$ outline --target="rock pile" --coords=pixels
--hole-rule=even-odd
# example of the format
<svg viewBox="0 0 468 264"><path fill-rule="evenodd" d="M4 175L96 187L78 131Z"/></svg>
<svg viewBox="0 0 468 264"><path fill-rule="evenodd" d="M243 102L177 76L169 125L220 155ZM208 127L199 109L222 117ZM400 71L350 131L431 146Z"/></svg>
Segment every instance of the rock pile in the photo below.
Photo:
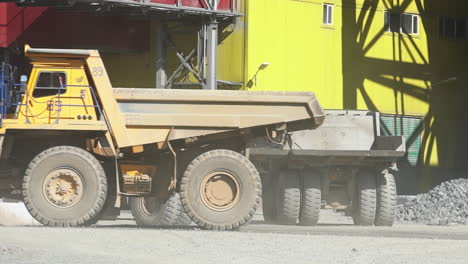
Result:
<svg viewBox="0 0 468 264"><path fill-rule="evenodd" d="M427 193L421 194L403 204L397 205L397 220L401 222L405 222L422 224L435 225L464 224L468 224L468 179L458 179L442 183Z"/></svg>

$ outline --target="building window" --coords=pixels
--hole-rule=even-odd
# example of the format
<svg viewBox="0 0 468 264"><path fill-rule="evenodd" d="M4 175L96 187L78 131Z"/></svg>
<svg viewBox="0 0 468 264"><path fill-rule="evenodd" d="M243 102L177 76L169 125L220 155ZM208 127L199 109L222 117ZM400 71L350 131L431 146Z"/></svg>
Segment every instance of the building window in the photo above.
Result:
<svg viewBox="0 0 468 264"><path fill-rule="evenodd" d="M66 92L66 74L63 72L41 72L37 80L35 88L33 93L33 97L42 97L51 96L59 94L62 94Z"/></svg>
<svg viewBox="0 0 468 264"><path fill-rule="evenodd" d="M440 17L439 24L439 32L440 38L447 39L453 39L464 40L468 39L467 26L467 20L463 19L457 19L449 17Z"/></svg>
<svg viewBox="0 0 468 264"><path fill-rule="evenodd" d="M419 35L419 16L414 14L409 14L403 13L403 14L391 12L384 12L384 23L385 31L388 32L402 33L414 35Z"/></svg>
<svg viewBox="0 0 468 264"><path fill-rule="evenodd" d="M326 25L332 25L333 23L333 5L331 4L324 4L323 7L323 24Z"/></svg>

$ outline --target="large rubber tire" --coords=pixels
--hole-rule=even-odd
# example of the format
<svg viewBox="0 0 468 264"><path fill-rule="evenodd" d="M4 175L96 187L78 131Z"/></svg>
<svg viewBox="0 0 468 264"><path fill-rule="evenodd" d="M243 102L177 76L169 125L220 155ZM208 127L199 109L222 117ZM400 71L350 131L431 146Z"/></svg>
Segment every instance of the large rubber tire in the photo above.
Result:
<svg viewBox="0 0 468 264"><path fill-rule="evenodd" d="M277 185L278 190L277 195L277 205L278 203L277 212L277 223L284 225L293 225L297 224L298 219L300 211L301 195L300 182L300 178L298 172L294 170L282 170L279 175Z"/></svg>
<svg viewBox="0 0 468 264"><path fill-rule="evenodd" d="M277 220L277 212L276 208L277 206L276 199L275 194L276 196L275 189L276 191L275 185L275 181L276 177L272 174L262 177L262 207L264 222L268 224L275 224Z"/></svg>
<svg viewBox="0 0 468 264"><path fill-rule="evenodd" d="M375 177L371 171L363 170L357 175L355 184L356 184L355 194L353 201L353 220L355 225L366 226L373 226L376 213L377 202L376 193L376 181Z"/></svg>
<svg viewBox="0 0 468 264"><path fill-rule="evenodd" d="M321 178L319 173L314 170L310 169L306 169L301 172L302 185L301 208L300 206L299 222L301 225L312 226L317 225L319 218L321 206Z"/></svg>
<svg viewBox="0 0 468 264"><path fill-rule="evenodd" d="M179 226L188 226L192 224L193 222L191 218L187 213L183 207L182 205L181 212L177 221L176 225Z"/></svg>
<svg viewBox="0 0 468 264"><path fill-rule="evenodd" d="M187 225L184 221L183 211L179 194L174 192L166 201L161 201L154 197L133 197L129 199L129 203L130 209L138 226L150 227L159 226L164 226Z"/></svg>
<svg viewBox="0 0 468 264"><path fill-rule="evenodd" d="M375 220L374 224L377 226L392 226L394 222L396 212L397 196L397 192L395 180L394 176L385 170L382 174L378 176L377 185L377 208Z"/></svg>
<svg viewBox="0 0 468 264"><path fill-rule="evenodd" d="M250 221L257 209L259 205L261 197L261 181L258 172L253 164L246 158L239 153L228 150L213 150L204 153L193 160L188 166L182 178L180 189L183 207L192 220L202 228L214 230L230 230L238 227ZM231 189L236 198L232 203L229 203L225 209L217 209L212 203L205 201L207 185L202 187L205 179L216 180L217 173L228 173L232 179L238 183L238 189ZM201 193L204 189L205 193Z"/></svg>
<svg viewBox="0 0 468 264"><path fill-rule="evenodd" d="M23 197L26 208L35 219L41 223L48 226L69 227L88 225L96 222L98 216L104 205L107 194L107 181L105 172L99 161L95 157L85 150L76 147L66 146L59 146L50 148L40 153L31 161L25 173L23 181ZM50 201L46 196L44 189L48 188L45 184L46 178L52 173L61 169L68 169L76 173L83 184L81 191L83 195L76 199L76 204L66 208L54 205Z"/></svg>

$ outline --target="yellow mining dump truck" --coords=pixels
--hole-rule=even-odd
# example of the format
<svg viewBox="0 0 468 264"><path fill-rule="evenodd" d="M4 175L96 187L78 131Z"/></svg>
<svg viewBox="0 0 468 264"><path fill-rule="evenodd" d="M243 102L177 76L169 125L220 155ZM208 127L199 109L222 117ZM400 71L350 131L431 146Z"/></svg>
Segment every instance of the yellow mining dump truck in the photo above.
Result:
<svg viewBox="0 0 468 264"><path fill-rule="evenodd" d="M324 121L324 114L314 95L310 93L289 93L226 91L205 91L113 88L97 50L80 50L37 49L26 46L25 53L32 65L30 76L21 76L21 84L14 85L14 68L4 64L1 71L0 89L1 103L1 159L0 190L3 194L22 196L28 210L35 219L48 226L79 226L94 223L102 217L106 209L118 207L121 196L129 197L130 206L138 224L145 225L188 223L191 219L202 227L216 230L233 229L249 221L257 209L261 196L261 181L256 168L249 160L246 142L255 137L275 138L287 132L319 126Z"/></svg>

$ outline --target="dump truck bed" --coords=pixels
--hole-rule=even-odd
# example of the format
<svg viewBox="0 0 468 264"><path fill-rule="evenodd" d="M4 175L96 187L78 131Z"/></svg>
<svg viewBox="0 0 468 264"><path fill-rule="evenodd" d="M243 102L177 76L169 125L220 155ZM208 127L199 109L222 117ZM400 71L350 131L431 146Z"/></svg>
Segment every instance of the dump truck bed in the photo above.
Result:
<svg viewBox="0 0 468 264"><path fill-rule="evenodd" d="M379 113L364 111L328 110L323 125L316 129L298 131L290 133L290 137L289 144L282 148L278 146L267 144L262 140L256 142L252 142L249 151L250 157L255 160L272 159L287 159L290 161L307 163L307 165L317 167L340 166L365 166L376 164L392 163L397 161L403 157L406 153L405 141L403 137L399 136L380 136L380 131Z"/></svg>
<svg viewBox="0 0 468 264"><path fill-rule="evenodd" d="M232 130L259 127L277 124L286 124L289 131L293 131L320 126L325 117L321 107L313 93L297 92L298 93L270 92L228 91L186 90L148 89L114 88L113 93L123 117L126 129L132 140L131 144L135 145L171 140L225 132Z"/></svg>
<svg viewBox="0 0 468 264"><path fill-rule="evenodd" d="M324 121L325 115L314 93L297 92L295 93L273 92L183 90L124 88L113 88L100 55L97 50L37 49L26 46L25 54L33 60L45 64L50 63L51 59L68 63L72 61L77 65L81 64L88 68L88 82L93 84L105 118L106 124L113 135L113 142L117 148L164 142L169 140L173 140L217 134L251 129L284 124L289 131L293 131L317 127Z"/></svg>

